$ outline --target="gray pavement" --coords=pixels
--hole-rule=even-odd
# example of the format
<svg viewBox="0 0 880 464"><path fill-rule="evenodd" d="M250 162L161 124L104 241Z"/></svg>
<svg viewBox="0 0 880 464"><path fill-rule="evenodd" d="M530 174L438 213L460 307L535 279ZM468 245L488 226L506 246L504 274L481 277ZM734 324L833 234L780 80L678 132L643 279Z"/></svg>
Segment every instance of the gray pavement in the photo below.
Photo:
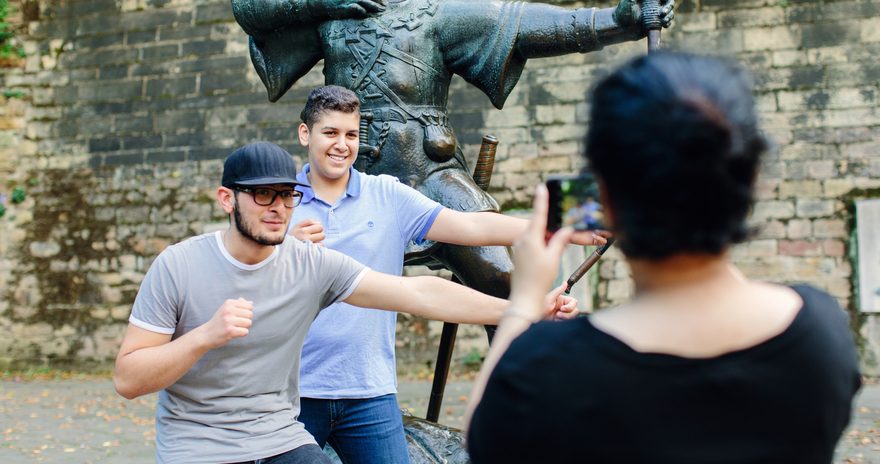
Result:
<svg viewBox="0 0 880 464"><path fill-rule="evenodd" d="M0 379L0 430L2 434L0 445L0 464L53 463L109 463L144 464L154 462L154 412L155 394L129 402L115 394L110 379L37 380L19 381ZM834 463L880 463L880 384L867 384L859 395L852 424L841 439ZM440 423L456 427L461 427L464 408L471 385L467 380L449 383L446 389ZM431 381L403 381L400 385L399 402L415 416L424 417Z"/></svg>

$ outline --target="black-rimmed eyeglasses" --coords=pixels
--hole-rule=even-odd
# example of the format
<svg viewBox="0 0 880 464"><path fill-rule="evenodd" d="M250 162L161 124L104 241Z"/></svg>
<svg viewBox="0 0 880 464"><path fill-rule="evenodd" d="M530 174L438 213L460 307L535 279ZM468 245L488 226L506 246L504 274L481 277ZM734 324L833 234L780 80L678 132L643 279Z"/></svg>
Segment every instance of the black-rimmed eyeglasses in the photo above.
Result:
<svg viewBox="0 0 880 464"><path fill-rule="evenodd" d="M293 189L289 190L277 190L263 187L253 188L235 186L234 190L250 194L253 198L256 204L262 206L268 206L273 204L278 196L281 197L283 205L288 208L292 208L300 204L302 197L302 193Z"/></svg>

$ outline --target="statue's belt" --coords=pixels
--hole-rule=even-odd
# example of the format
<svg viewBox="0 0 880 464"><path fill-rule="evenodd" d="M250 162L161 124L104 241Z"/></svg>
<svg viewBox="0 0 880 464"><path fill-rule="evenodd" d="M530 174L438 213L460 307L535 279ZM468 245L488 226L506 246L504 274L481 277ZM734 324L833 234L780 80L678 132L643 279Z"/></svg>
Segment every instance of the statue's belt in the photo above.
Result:
<svg viewBox="0 0 880 464"><path fill-rule="evenodd" d="M453 131L448 125L448 119L444 107L433 105L426 105L412 106L406 105L406 109L388 106L361 108L361 130L360 137L364 145L363 150L373 161L378 160L382 148L389 133L391 121L406 124L409 120L416 121L422 126L424 133L422 144L423 149L428 158L436 162L446 162L454 157L457 143ZM379 134L375 137L371 137L369 127L374 124L380 127ZM375 140L375 145L368 145L370 139Z"/></svg>
<svg viewBox="0 0 880 464"><path fill-rule="evenodd" d="M377 123L387 121L405 123L409 120L418 121L424 125L425 121L420 117L411 116L398 108L388 106L386 107L377 107L361 108L361 117L366 118ZM408 109L420 116L425 115L445 115L445 108L432 105L423 105L419 106L408 106Z"/></svg>

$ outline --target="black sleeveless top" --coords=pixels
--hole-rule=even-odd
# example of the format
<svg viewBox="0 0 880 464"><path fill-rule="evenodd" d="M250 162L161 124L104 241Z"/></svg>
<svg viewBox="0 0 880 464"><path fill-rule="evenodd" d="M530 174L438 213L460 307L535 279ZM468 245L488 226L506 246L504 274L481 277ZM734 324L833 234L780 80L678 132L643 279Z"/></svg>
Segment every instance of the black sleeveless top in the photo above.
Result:
<svg viewBox="0 0 880 464"><path fill-rule="evenodd" d="M535 324L513 342L492 373L482 401L476 409L468 434L468 449L474 464L494 462L503 463L830 463L839 437L849 421L853 397L860 386L857 356L846 315L830 295L809 286L792 286L805 303L789 327L780 334L753 347L711 358L692 359L665 354L639 353L612 336L595 328L588 318Z"/></svg>

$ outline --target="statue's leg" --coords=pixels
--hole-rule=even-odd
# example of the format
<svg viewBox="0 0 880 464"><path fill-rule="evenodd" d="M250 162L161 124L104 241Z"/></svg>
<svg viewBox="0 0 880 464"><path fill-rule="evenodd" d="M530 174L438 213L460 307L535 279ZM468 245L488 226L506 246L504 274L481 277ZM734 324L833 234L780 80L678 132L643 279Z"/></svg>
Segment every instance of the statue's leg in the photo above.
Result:
<svg viewBox="0 0 880 464"><path fill-rule="evenodd" d="M510 289L510 279L513 265L510 253L508 248L499 246L483 247L470 247L450 245L442 245L435 254L435 258L443 264L465 285L486 294L505 299L509 297ZM494 326L487 326L486 330L490 340L494 332Z"/></svg>
<svg viewBox="0 0 880 464"><path fill-rule="evenodd" d="M442 244L433 252L432 257L453 273L456 280L469 287L499 298L508 298L510 291L510 279L513 266L508 249L500 246L488 247L470 247ZM426 416L427 420L434 422L438 419L452 354L457 328L457 324L444 323L435 371L435 376ZM495 333L496 325L484 326L490 344Z"/></svg>

